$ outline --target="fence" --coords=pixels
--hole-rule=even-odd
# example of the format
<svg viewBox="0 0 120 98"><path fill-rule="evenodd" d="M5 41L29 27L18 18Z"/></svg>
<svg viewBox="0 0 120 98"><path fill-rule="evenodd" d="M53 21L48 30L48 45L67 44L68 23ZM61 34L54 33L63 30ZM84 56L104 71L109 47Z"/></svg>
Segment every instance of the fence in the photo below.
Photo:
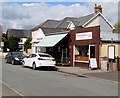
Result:
<svg viewBox="0 0 120 98"><path fill-rule="evenodd" d="M112 62L106 57L101 57L100 61L101 63L101 67L100 65L101 69L101 70L108 71L116 71L120 70L120 57L116 57Z"/></svg>
<svg viewBox="0 0 120 98"><path fill-rule="evenodd" d="M119 71L120 69L120 57L117 57L117 67Z"/></svg>

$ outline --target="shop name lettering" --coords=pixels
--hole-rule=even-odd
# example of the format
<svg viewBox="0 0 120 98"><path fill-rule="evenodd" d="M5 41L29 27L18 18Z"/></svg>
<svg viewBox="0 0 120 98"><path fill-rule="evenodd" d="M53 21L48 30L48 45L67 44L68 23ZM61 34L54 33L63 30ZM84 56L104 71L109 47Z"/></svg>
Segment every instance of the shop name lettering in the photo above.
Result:
<svg viewBox="0 0 120 98"><path fill-rule="evenodd" d="M76 36L76 40L83 40L92 39L92 32L88 32L86 33L77 33Z"/></svg>

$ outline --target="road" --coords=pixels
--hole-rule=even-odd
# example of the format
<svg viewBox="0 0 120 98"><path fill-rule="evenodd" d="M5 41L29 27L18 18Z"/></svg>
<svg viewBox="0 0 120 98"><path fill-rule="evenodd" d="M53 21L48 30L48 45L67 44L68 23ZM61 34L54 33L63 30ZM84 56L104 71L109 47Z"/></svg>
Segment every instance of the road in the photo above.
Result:
<svg viewBox="0 0 120 98"><path fill-rule="evenodd" d="M83 77L77 77L73 75L69 75L64 73L56 72L58 71L47 70L43 70L41 69L37 70L33 70L30 68L23 68L19 65L16 65L6 64L3 59L2 66L2 79L4 83L5 83L24 96L118 96L118 84L95 79Z"/></svg>

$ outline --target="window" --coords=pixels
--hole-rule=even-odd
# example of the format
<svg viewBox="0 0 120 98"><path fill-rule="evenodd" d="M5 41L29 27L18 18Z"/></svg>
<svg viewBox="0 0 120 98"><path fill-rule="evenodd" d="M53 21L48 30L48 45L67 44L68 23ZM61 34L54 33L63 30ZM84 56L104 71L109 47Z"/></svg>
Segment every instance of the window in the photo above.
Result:
<svg viewBox="0 0 120 98"><path fill-rule="evenodd" d="M19 45L18 47L19 49L23 49L23 45Z"/></svg>
<svg viewBox="0 0 120 98"><path fill-rule="evenodd" d="M32 54L32 58L38 56L36 54Z"/></svg>
<svg viewBox="0 0 120 98"><path fill-rule="evenodd" d="M89 54L88 56L89 50L88 52L89 48L89 45L76 45L75 48L75 60L78 61L89 61Z"/></svg>
<svg viewBox="0 0 120 98"><path fill-rule="evenodd" d="M23 42L23 39L20 39L20 42Z"/></svg>
<svg viewBox="0 0 120 98"><path fill-rule="evenodd" d="M51 55L45 54L39 54L40 57L51 57Z"/></svg>

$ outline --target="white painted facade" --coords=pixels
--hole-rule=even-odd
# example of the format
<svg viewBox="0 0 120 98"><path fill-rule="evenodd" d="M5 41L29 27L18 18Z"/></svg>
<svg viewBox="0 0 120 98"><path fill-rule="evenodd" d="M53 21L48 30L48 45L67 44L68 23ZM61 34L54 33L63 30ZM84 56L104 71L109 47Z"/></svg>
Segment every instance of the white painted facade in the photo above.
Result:
<svg viewBox="0 0 120 98"><path fill-rule="evenodd" d="M27 38L20 38L20 40L19 44L24 44Z"/></svg>
<svg viewBox="0 0 120 98"><path fill-rule="evenodd" d="M67 29L74 30L75 28L75 24L74 26L73 22L70 22L67 28Z"/></svg>
<svg viewBox="0 0 120 98"><path fill-rule="evenodd" d="M21 47L21 51L24 51L24 44L27 39L28 38L20 38L19 47Z"/></svg>
<svg viewBox="0 0 120 98"><path fill-rule="evenodd" d="M98 26L100 25L100 17L99 16L95 18L96 19L91 20L91 22L86 25L85 28L89 27Z"/></svg>
<svg viewBox="0 0 120 98"><path fill-rule="evenodd" d="M32 31L32 53L36 53L40 51L40 48L38 47L36 47L38 43L44 39L45 35L40 27L38 30L34 31Z"/></svg>

